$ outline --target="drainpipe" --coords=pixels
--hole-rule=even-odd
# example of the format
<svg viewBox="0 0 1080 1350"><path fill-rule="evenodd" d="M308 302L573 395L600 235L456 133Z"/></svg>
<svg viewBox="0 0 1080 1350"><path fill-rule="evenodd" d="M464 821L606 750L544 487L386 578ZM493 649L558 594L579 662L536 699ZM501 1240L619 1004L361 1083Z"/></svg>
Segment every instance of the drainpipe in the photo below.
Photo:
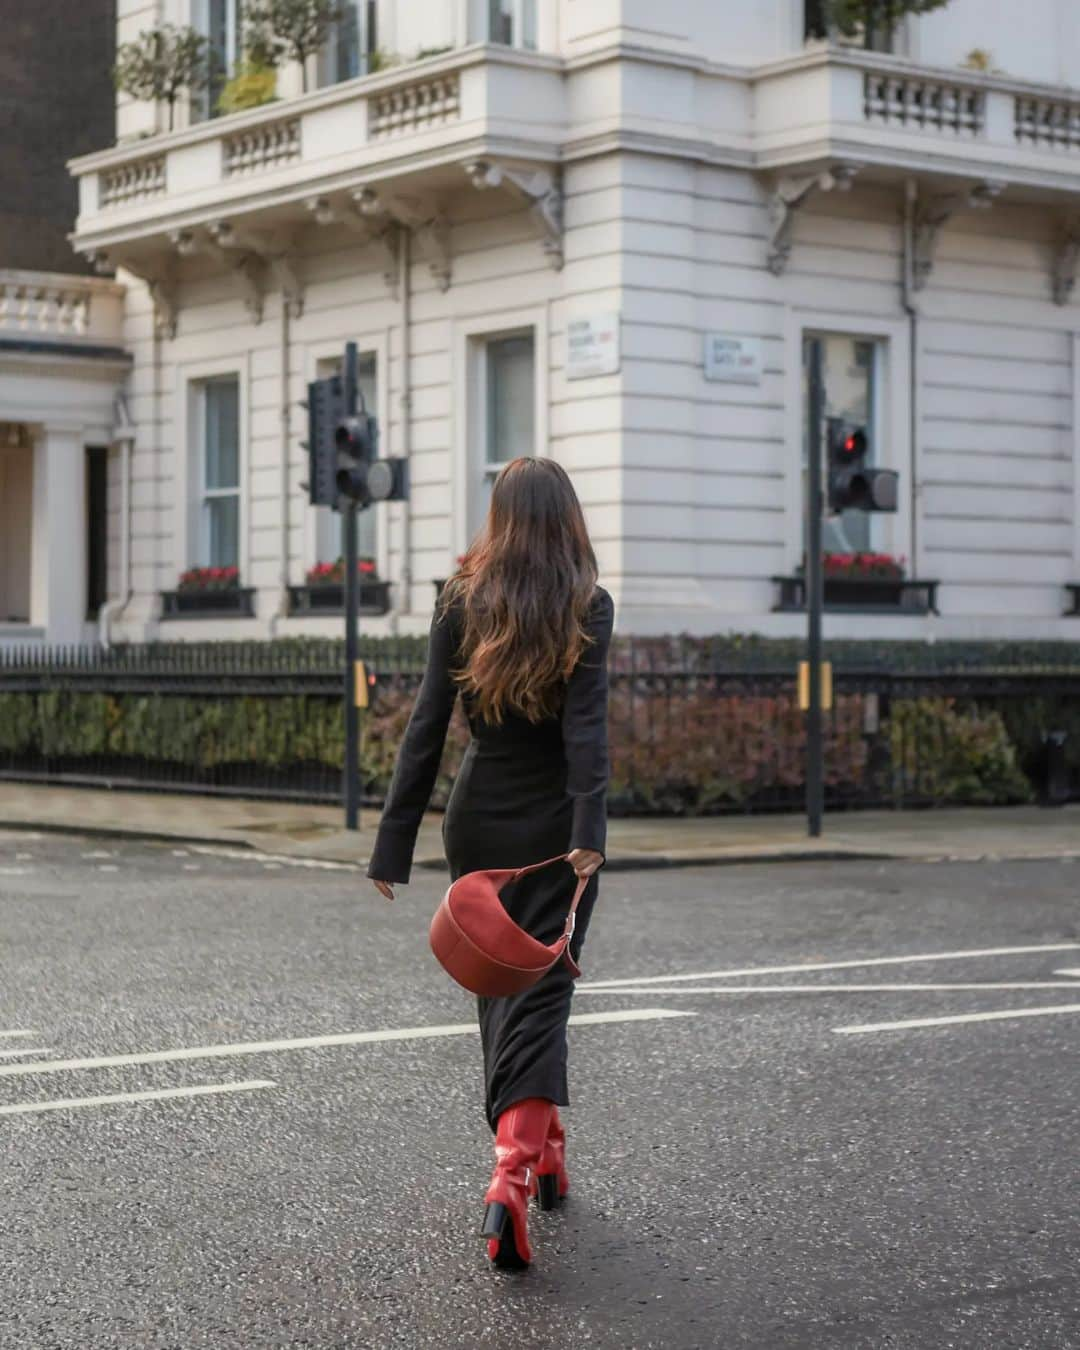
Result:
<svg viewBox="0 0 1080 1350"><path fill-rule="evenodd" d="M114 439L119 441L122 457L121 472L121 584L119 596L105 602L98 614L99 644L106 649L111 645L112 619L125 608L132 598L131 547L131 487L133 448L133 430L123 394L116 397L117 427L121 434L114 433Z"/></svg>
<svg viewBox="0 0 1080 1350"><path fill-rule="evenodd" d="M401 226L400 277L402 345L400 407L400 454L406 461L406 472L410 469L411 447L411 288L412 230ZM407 497L400 505L402 559L400 573L400 590L399 605L395 611L393 628L396 634L400 617L411 615L412 583L412 549L411 504Z"/></svg>
<svg viewBox="0 0 1080 1350"><path fill-rule="evenodd" d="M280 457L280 560L278 604L270 618L269 631L270 640L276 637L279 623L288 613L289 558L291 418L290 413L290 374L291 302L283 287L280 333L280 420L281 434Z"/></svg>
<svg viewBox="0 0 1080 1350"><path fill-rule="evenodd" d="M911 558L912 576L917 575L919 517L918 512L918 495L920 486L917 480L918 458L917 460L919 414L918 353L918 306L915 294L915 257L918 186L916 179L908 178L905 185L903 260L903 305L909 316L909 394L911 453L910 517L911 523Z"/></svg>

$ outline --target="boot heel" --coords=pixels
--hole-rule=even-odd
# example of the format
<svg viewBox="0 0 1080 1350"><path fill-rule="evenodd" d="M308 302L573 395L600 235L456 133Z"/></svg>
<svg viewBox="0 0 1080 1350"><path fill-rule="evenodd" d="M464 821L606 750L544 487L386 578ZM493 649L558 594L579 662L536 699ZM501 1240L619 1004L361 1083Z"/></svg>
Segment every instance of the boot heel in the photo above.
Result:
<svg viewBox="0 0 1080 1350"><path fill-rule="evenodd" d="M500 1240L510 1218L506 1206L497 1201L486 1206L483 1224L479 1234L483 1238Z"/></svg>
<svg viewBox="0 0 1080 1350"><path fill-rule="evenodd" d="M558 1177L555 1173L537 1175L537 1197L540 1209L544 1211L549 1211L557 1208L562 1200L559 1194Z"/></svg>

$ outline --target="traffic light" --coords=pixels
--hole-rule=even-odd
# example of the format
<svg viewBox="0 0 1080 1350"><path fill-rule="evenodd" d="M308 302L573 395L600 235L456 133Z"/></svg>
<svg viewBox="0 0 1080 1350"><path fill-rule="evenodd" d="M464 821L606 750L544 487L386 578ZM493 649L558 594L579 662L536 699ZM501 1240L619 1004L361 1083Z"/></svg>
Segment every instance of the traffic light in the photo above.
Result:
<svg viewBox="0 0 1080 1350"><path fill-rule="evenodd" d="M357 415L340 417L334 429L334 441L336 449L336 488L341 496L364 507L374 499L369 486L369 473L376 455L378 431L375 419L367 414L360 395L360 411Z"/></svg>
<svg viewBox="0 0 1080 1350"><path fill-rule="evenodd" d="M866 464L869 444L866 428L849 420L834 417L827 420L828 478L828 509L833 515L848 509L872 512L896 512L898 499L898 475L895 471L876 468Z"/></svg>
<svg viewBox="0 0 1080 1350"><path fill-rule="evenodd" d="M309 460L308 494L311 504L336 507L338 502L337 476L338 456L334 433L336 427L346 415L344 383L340 374L309 383L306 406L308 417L308 439L306 444Z"/></svg>

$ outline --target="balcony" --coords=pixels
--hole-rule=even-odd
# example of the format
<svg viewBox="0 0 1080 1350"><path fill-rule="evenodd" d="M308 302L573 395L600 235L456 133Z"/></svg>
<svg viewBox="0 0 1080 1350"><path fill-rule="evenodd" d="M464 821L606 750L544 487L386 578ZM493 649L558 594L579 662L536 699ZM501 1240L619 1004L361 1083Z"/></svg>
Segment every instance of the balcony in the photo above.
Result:
<svg viewBox="0 0 1080 1350"><path fill-rule="evenodd" d="M848 161L876 178L899 171L964 179L985 178L1043 193L1076 192L1080 184L1080 93L958 68L937 69L879 53L824 45L754 71L754 159L760 169L787 170Z"/></svg>
<svg viewBox="0 0 1080 1350"><path fill-rule="evenodd" d="M69 357L111 355L121 355L124 287L101 278L17 270L0 270L0 346L6 351Z"/></svg>
<svg viewBox="0 0 1080 1350"><path fill-rule="evenodd" d="M103 266L122 265L152 282L164 304L175 254L259 255L263 262L279 263L285 246L242 237L252 227L288 234L302 224L340 222L375 236L391 221L426 228L435 239L440 194L467 185L466 166L476 186L515 185L555 224L557 205L543 200L557 190L554 168L565 133L560 63L556 58L500 46L476 45L192 127L82 156L69 166L79 182L80 210L72 242ZM507 166L509 176L484 176L487 160Z"/></svg>

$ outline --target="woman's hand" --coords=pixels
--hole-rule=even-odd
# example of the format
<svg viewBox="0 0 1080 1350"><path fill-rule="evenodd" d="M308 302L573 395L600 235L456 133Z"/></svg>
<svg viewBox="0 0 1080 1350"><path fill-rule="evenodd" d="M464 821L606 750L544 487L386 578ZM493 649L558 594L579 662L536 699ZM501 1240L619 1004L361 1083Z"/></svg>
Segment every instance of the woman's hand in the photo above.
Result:
<svg viewBox="0 0 1080 1350"><path fill-rule="evenodd" d="M604 855L598 851L578 848L571 851L568 855L568 861L574 869L578 878L587 878L597 871L604 861Z"/></svg>
<svg viewBox="0 0 1080 1350"><path fill-rule="evenodd" d="M395 900L392 884L381 880L374 880L373 883L377 890L389 901Z"/></svg>

